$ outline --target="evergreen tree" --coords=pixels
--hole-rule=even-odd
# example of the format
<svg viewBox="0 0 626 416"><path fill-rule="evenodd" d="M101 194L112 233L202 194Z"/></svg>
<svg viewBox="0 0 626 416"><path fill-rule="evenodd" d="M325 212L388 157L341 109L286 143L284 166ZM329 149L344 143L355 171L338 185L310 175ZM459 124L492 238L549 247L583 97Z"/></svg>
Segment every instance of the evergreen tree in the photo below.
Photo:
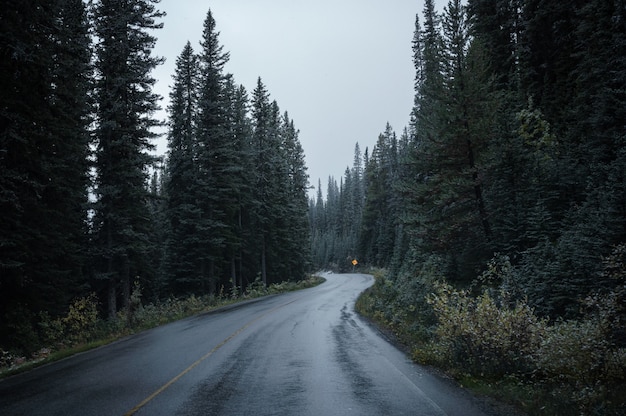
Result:
<svg viewBox="0 0 626 416"><path fill-rule="evenodd" d="M0 324L0 336L3 346L18 348L28 351L38 347L33 322L36 312L47 311L54 315L64 312L71 298L84 290L83 272L86 210L88 137L90 54L84 6L80 1L59 0L4 4L0 12L0 162Z"/></svg>
<svg viewBox="0 0 626 416"><path fill-rule="evenodd" d="M476 37L484 47L486 64L490 67L495 77L494 81L498 89L511 90L519 90L520 74L519 62L520 56L520 41L523 28L522 19L522 8L523 0L469 0L467 4L469 21L472 35Z"/></svg>
<svg viewBox="0 0 626 416"><path fill-rule="evenodd" d="M472 279L477 266L483 262L490 251L488 245L492 232L484 194L480 162L491 133L489 83L483 63L484 57L480 42L470 43L465 10L459 1L450 1L444 12L441 33L432 22L439 21L427 5L425 9L425 28L415 45L422 48L423 63L416 62L416 68L423 68L422 83L418 85L415 123L413 128L415 145L409 148L413 160L407 164L416 173L403 176L417 178L417 182L404 181L401 187L405 196L413 200L413 206L406 207L408 232L423 246L419 251L437 253L447 259L450 277Z"/></svg>
<svg viewBox="0 0 626 416"><path fill-rule="evenodd" d="M298 139L298 133L288 115L281 116L277 101L270 102L269 95L260 77L252 96L253 147L252 151L255 176L252 191L253 206L251 219L252 241L256 241L254 252L258 258L257 267L261 281L265 284L291 279L301 279L309 263L309 245L307 217L307 201L306 192L308 181L302 148Z"/></svg>
<svg viewBox="0 0 626 416"><path fill-rule="evenodd" d="M328 266L328 254L326 238L327 238L326 213L321 183L321 179L318 179L318 184L317 188L316 199L312 199L309 203L311 234L311 240L313 263L314 268L318 270Z"/></svg>
<svg viewBox="0 0 626 416"><path fill-rule="evenodd" d="M232 247L227 250L226 245L232 245L231 229L228 224L233 215L232 211L236 206L236 191L229 179L229 172L236 162L232 147L233 142L229 136L227 113L228 104L225 93L226 77L222 70L230 56L219 43L219 33L216 29L216 24L210 9L205 20L200 60L201 74L199 104L198 137L198 178L199 192L197 196L200 204L201 215L198 228L202 250L199 257L200 263L199 277L200 281L200 290L215 294L222 275L230 273L230 263L225 264L224 259L228 252L232 252Z"/></svg>
<svg viewBox="0 0 626 416"><path fill-rule="evenodd" d="M368 185L363 213L363 227L361 231L360 250L365 262L382 267L387 266L392 256L396 230L395 226L398 219L398 201L394 191L398 166L397 137L388 123L385 132L379 135L377 143L372 152L372 156L366 169L366 174L368 178Z"/></svg>
<svg viewBox="0 0 626 416"><path fill-rule="evenodd" d="M305 277L305 273L310 267L311 260L310 255L310 235L307 215L308 205L307 199L308 183L308 177L303 148L298 138L299 132L295 127L293 122L285 111L283 118L283 143L287 164L287 177L288 181L285 188L287 199L286 214L288 237L286 260L288 264L287 279L292 280L300 280Z"/></svg>
<svg viewBox="0 0 626 416"><path fill-rule="evenodd" d="M335 269L342 270L346 260L345 255L346 254L337 249L341 246L340 238L341 226L340 227L341 217L340 203L341 197L341 189L334 177L329 176L328 180L326 202L325 207L327 224L326 222L327 237L326 235L328 255L328 263Z"/></svg>
<svg viewBox="0 0 626 416"><path fill-rule="evenodd" d="M364 201L363 177L364 173L363 161L363 157L358 141L355 145L353 163L351 173L353 180L353 186L349 191L351 192L354 203L354 213L355 217L354 220L355 224L361 224L361 217Z"/></svg>
<svg viewBox="0 0 626 416"><path fill-rule="evenodd" d="M268 179L265 185L265 197L262 209L268 221L265 236L266 269L269 273L269 278L266 283L280 282L287 279L289 274L287 256L292 255L288 249L290 236L288 226L289 216L288 212L289 196L288 158L286 151L283 134L284 128L283 121L278 103L274 99L269 107L269 129L264 151L265 155L265 163L258 166L265 169L263 176Z"/></svg>
<svg viewBox="0 0 626 416"><path fill-rule="evenodd" d="M145 275L140 276L134 283L139 285L141 292L142 298L150 302L155 303L171 293L168 289L167 272L166 270L168 237L170 233L170 229L167 214L167 202L165 196L165 169L162 165L155 168L150 181L148 205L148 211L150 219L149 240L149 258L154 260L147 266Z"/></svg>
<svg viewBox="0 0 626 416"><path fill-rule="evenodd" d="M268 285L268 269L267 264L271 230L275 214L271 208L273 186L272 181L276 178L273 176L274 168L273 164L275 155L276 146L273 146L276 136L273 129L271 105L269 99L269 93L259 76L252 98L252 119L254 128L253 141L253 146L254 163L257 175L254 187L254 197L255 205L253 223L254 234L258 243L255 251L258 255L258 262L261 279L264 285Z"/></svg>
<svg viewBox="0 0 626 416"><path fill-rule="evenodd" d="M49 99L52 118L47 126L50 133L49 141L50 151L45 160L48 172L48 183L42 195L45 202L47 212L44 223L40 225L42 229L48 228L51 235L46 238L49 273L56 267L59 273L56 291L61 299L60 306L65 309L71 298L84 293L86 282L87 210L89 179L89 153L90 135L89 126L92 120L92 108L90 98L92 87L91 48L85 4L79 0L60 0L58 4L53 51L54 63L52 70L52 93Z"/></svg>
<svg viewBox="0 0 626 416"><path fill-rule="evenodd" d="M170 286L169 290L175 294L184 294L197 285L199 269L198 259L202 254L203 248L200 240L197 219L201 216L198 200L198 174L196 132L197 128L199 67L197 58L189 41L177 59L172 90L170 94L169 119L167 176L165 183L165 191L167 202L168 235L166 257L166 271Z"/></svg>
<svg viewBox="0 0 626 416"><path fill-rule="evenodd" d="M123 305L128 306L130 297L131 279L142 275L147 262L148 248L149 218L146 214L148 194L147 179L147 167L153 163L153 157L148 153L153 147L151 140L157 135L151 129L159 124L152 116L158 108L158 96L151 91L155 81L150 75L151 70L161 63L163 59L150 55L156 40L150 31L163 27L157 20L164 15L156 10L154 0L121 1L117 0L101 0L94 3L96 45L97 91L96 165L97 169L93 225L94 255L97 261L97 279L106 285L107 310L110 316L114 316L118 308L117 299L121 289Z"/></svg>
<svg viewBox="0 0 626 416"><path fill-rule="evenodd" d="M251 257L250 250L253 245L251 241L250 218L253 207L251 184L255 175L255 171L252 156L252 124L248 113L249 109L249 99L246 89L242 86L236 87L230 77L226 87L227 91L229 106L228 118L233 149L235 157L230 172L233 194L236 199L233 205L230 221L231 233L231 242L229 246L231 269L231 282L239 290L244 290L246 282L251 281L254 271L247 260Z"/></svg>
<svg viewBox="0 0 626 416"><path fill-rule="evenodd" d="M563 127L563 123L568 119L567 110L575 92L574 85L569 84L569 72L577 66L578 58L573 54L575 38L572 34L576 31L576 10L588 2L584 0L575 0L565 3L554 0L525 0L522 5L522 30L520 34L520 53L519 58L521 86L525 94L533 99L535 104L546 116L548 121L552 124L556 134L560 135Z"/></svg>

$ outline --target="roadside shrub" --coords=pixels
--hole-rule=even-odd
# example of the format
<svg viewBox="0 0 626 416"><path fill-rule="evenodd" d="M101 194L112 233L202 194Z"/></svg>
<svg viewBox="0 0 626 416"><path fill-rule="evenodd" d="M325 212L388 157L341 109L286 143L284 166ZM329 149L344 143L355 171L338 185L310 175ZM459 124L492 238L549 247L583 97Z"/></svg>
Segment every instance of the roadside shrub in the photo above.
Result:
<svg viewBox="0 0 626 416"><path fill-rule="evenodd" d="M83 342L87 340L91 337L98 322L98 305L96 295L93 293L86 297L82 297L77 299L70 305L68 313L62 320L65 326L66 336L74 342Z"/></svg>
<svg viewBox="0 0 626 416"><path fill-rule="evenodd" d="M259 274L256 278L254 282L249 285L246 289L246 296L251 298L263 296L269 293L264 284Z"/></svg>
<svg viewBox="0 0 626 416"><path fill-rule="evenodd" d="M395 279L388 278L384 270L377 269L371 271L375 280L374 284L359 296L355 305L358 312L372 319L385 328L392 331L399 341L410 348L413 352L413 358L421 363L427 363L431 364L437 362L430 356L439 356L435 349L436 345L431 342L436 321L431 307L426 301L426 296L433 291L433 283L435 276L440 277L439 263L435 256L420 264L417 270L410 273L406 270L402 271Z"/></svg>
<svg viewBox="0 0 626 416"><path fill-rule="evenodd" d="M62 318L53 319L46 310L39 313L39 328L43 344L48 345L61 346L65 341L66 334L65 325Z"/></svg>
<svg viewBox="0 0 626 416"><path fill-rule="evenodd" d="M498 300L494 299L487 290L477 297L472 297L467 290L457 290L444 283L440 283L428 300L437 316L438 324L436 331L442 360L451 360L472 375L493 379L501 378L507 375L525 374L532 371L532 364L528 357L538 349L546 327L546 321L537 318L530 307L524 302L517 302L514 307L505 306L506 294L501 292Z"/></svg>
<svg viewBox="0 0 626 416"><path fill-rule="evenodd" d="M540 347L532 357L537 371L537 378L541 380L553 390L555 398L560 398L566 403L573 403L579 413L584 415L597 414L620 414L625 411L626 387L626 348L616 343L611 335L617 328L616 316L624 306L624 298L620 295L621 291L613 291L605 296L595 295L588 297L583 303L586 310L585 318L578 321L560 321L548 328L541 342Z"/></svg>
<svg viewBox="0 0 626 416"><path fill-rule="evenodd" d="M40 338L42 344L50 347L59 348L72 345L90 340L95 334L99 323L97 295L93 294L76 299L69 307L66 315L58 318L52 318L46 311L39 313L38 327Z"/></svg>

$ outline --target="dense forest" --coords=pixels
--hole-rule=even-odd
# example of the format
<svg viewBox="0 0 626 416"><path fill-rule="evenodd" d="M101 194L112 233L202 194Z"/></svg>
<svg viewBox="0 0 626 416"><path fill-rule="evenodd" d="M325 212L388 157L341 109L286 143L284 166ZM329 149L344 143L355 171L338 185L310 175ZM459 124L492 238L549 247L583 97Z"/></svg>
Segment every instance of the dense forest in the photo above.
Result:
<svg viewBox="0 0 626 416"><path fill-rule="evenodd" d="M626 94L626 11L622 2L586 2L573 3L481 0L468 2L467 9L454 0L439 14L428 1L421 20L417 19L412 48L415 66L415 103L409 125L399 135L387 124L371 152L356 145L353 163L339 183L331 177L324 197L319 186L317 198L310 200L314 263L318 268L333 267L346 270L352 267L351 260L356 257L360 263L389 269L391 275L411 275L425 263L434 261L448 281L464 286L473 281L493 258L511 263L511 276L505 283L520 296L526 296L542 315L573 317L579 312L578 300L592 292L612 289L625 282L602 276L602 260L620 244L626 243Z"/></svg>
<svg viewBox="0 0 626 416"><path fill-rule="evenodd" d="M162 27L163 14L156 9L157 0L97 0L38 0L23 2L4 2L0 15L0 301L0 348L27 354L39 348L46 324L72 310L74 299L96 299L103 317L115 318L117 312L129 308L134 290L139 287L145 303L177 297L242 293L250 283L269 284L304 278L310 263L307 193L308 181L303 152L293 120L272 99L260 77L251 95L223 70L230 56L220 44L215 20L209 10L197 54L188 42L177 59L166 123L155 118L160 99L153 91L152 70L164 60L153 54L158 29ZM154 156L154 140L166 126L169 153L163 158Z"/></svg>
<svg viewBox="0 0 626 416"><path fill-rule="evenodd" d="M272 99L260 77L251 94L223 69L230 56L220 44L216 22L209 10L197 53L188 42L177 57L166 123L155 118L159 105L151 72L164 59L152 54L163 16L154 0L34 0L3 3L0 19L0 348L29 353L39 346L44 322L65 314L77 298L97 299L102 316L112 318L132 305L133 288L140 287L144 302L204 294L243 293L249 285L304 279L307 271L325 269L348 271L365 265L383 270L365 307L398 333L411 333L416 359L437 364L457 363L467 374L537 386L561 401L553 409L583 414L624 414L626 369L626 10L625 1L451 0L441 12L428 0L415 20L412 54L415 67L414 108L407 108L408 124L398 134L387 124L371 150L355 146L353 163L339 181L329 177L324 196L320 180L315 198L309 199L304 155L293 120ZM169 152L162 158L154 156L154 140L165 126Z"/></svg>
<svg viewBox="0 0 626 416"><path fill-rule="evenodd" d="M353 164L339 181L330 177L325 197L321 191L308 203L312 232L312 254L315 267L352 271L352 260L385 269L385 277L378 280L366 310L415 344L414 355L419 359L492 380L511 377L547 391L537 414L609 414L608 407L621 403L615 415L624 410L625 396L614 393L623 389L626 373L626 272L624 268L626 231L626 4L622 1L452 0L439 13L430 0L416 19L412 47L415 70L415 98L408 125L398 134L387 124L371 152L356 145ZM557 398L561 401L552 408L546 405Z"/></svg>

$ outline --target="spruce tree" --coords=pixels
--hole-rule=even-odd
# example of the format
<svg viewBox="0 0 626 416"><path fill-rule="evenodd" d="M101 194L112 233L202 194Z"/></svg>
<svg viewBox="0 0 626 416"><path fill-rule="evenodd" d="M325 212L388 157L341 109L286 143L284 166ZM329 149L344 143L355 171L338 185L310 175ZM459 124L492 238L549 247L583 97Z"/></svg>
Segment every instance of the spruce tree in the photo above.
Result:
<svg viewBox="0 0 626 416"><path fill-rule="evenodd" d="M54 315L64 312L71 298L84 290L83 273L86 211L88 134L90 55L84 6L80 1L53 1L12 2L3 6L0 11L0 132L0 302L0 336L3 346L30 351L38 346L33 322L36 313L46 311Z"/></svg>
<svg viewBox="0 0 626 416"><path fill-rule="evenodd" d="M197 283L199 267L197 263L203 249L200 241L197 220L200 215L200 209L197 196L198 188L197 142L199 63L189 41L177 59L175 72L173 76L174 84L170 93L168 147L167 172L165 184L165 192L167 207L168 236L166 254L166 271L171 292L175 294L187 294Z"/></svg>
<svg viewBox="0 0 626 416"><path fill-rule="evenodd" d="M263 209L268 220L268 226L265 240L266 266L269 278L268 283L280 282L287 279L289 274L287 258L290 254L288 249L290 236L288 223L289 219L288 209L289 205L289 195L288 191L290 187L288 157L284 141L284 120L277 102L273 100L269 107L269 129L264 151L265 159L263 176L268 179L265 185L265 197Z"/></svg>
<svg viewBox="0 0 626 416"><path fill-rule="evenodd" d="M251 266L249 259L254 257L251 253L251 248L255 246L252 241L251 224L251 213L254 207L252 196L252 183L256 174L253 162L252 145L252 126L249 114L249 99L248 94L244 86L236 86L230 78L227 88L230 103L228 116L230 129L230 135L236 156L236 162L233 166L230 173L236 200L232 213L231 222L233 240L230 245L231 275L232 283L238 291L244 291L247 282L252 282L256 270Z"/></svg>
<svg viewBox="0 0 626 416"><path fill-rule="evenodd" d="M522 10L523 0L469 0L467 4L471 35L476 37L485 48L485 63L489 65L495 77L494 81L498 89L515 90L519 88L519 76L520 41L523 28L522 19Z"/></svg>
<svg viewBox="0 0 626 416"><path fill-rule="evenodd" d="M54 64L52 70L52 93L49 99L52 118L48 124L50 152L45 161L49 171L48 184L42 195L48 210L45 220L48 225L41 224L42 228L49 228L50 236L45 239L49 245L46 249L50 267L48 274L57 267L58 273L57 292L62 294L60 304L65 307L73 297L84 293L86 284L87 209L89 180L90 126L92 115L91 91L92 87L92 71L90 42L87 15L84 3L79 0L59 0L56 19L54 50Z"/></svg>
<svg viewBox="0 0 626 416"><path fill-rule="evenodd" d="M485 57L479 41L470 42L465 9L459 1L450 1L440 19L427 1L424 11L424 29L414 37L414 55L418 77L415 107L413 111L412 144L405 146L412 158L403 161L404 170L400 188L405 200L412 200L412 204L402 203L406 230L421 247L416 250L425 253L436 253L447 260L449 276L455 278L472 279L476 269L488 254L492 231L485 195L481 163L491 135L493 106L490 97L488 72L483 63Z"/></svg>
<svg viewBox="0 0 626 416"><path fill-rule="evenodd" d="M166 266L167 258L167 246L170 227L169 228L167 214L167 202L165 196L165 168L163 164L159 162L152 173L149 190L148 209L148 213L150 218L149 239L149 257L151 262L145 265L145 274L141 275L134 283L139 285L141 292L142 298L148 302L155 303L172 293L168 291L167 270Z"/></svg>
<svg viewBox="0 0 626 416"><path fill-rule="evenodd" d="M283 116L283 123L282 140L287 163L287 172L286 197L286 223L287 235L286 258L284 258L288 265L287 275L283 277L292 280L300 280L305 277L305 272L310 268L310 235L307 215L308 205L307 199L308 183L308 177L304 151L299 140L299 132L295 127L287 112Z"/></svg>
<svg viewBox="0 0 626 416"><path fill-rule="evenodd" d="M368 178L368 185L363 213L363 225L360 244L363 260L371 264L381 267L387 267L392 255L399 209L398 202L394 190L396 183L398 164L397 136L388 122L385 131L380 134L366 170Z"/></svg>
<svg viewBox="0 0 626 416"><path fill-rule="evenodd" d="M228 106L226 91L227 78L223 69L229 58L229 54L225 52L219 42L219 33L210 9L205 20L199 61L201 74L199 98L199 111L197 140L198 146L199 193L197 197L200 202L201 216L199 227L202 250L200 257L200 290L215 294L219 284L225 284L231 270L231 256L234 251L233 228L234 211L237 205L237 192L236 185L231 179L230 171L239 168L235 149L229 133Z"/></svg>
<svg viewBox="0 0 626 416"><path fill-rule="evenodd" d="M266 285L268 284L268 270L267 263L271 228L273 224L274 214L271 209L272 193L272 181L276 178L272 176L274 170L273 163L273 147L272 143L275 138L272 123L271 105L269 99L269 93L259 76L252 98L252 118L254 130L253 137L253 150L255 170L257 175L254 185L254 207L253 230L257 243L255 251L258 256L258 268L262 282Z"/></svg>
<svg viewBox="0 0 626 416"><path fill-rule="evenodd" d="M152 117L158 106L159 97L151 91L155 81L149 73L163 60L151 54L156 39L150 32L163 26L156 21L164 15L156 9L154 0L101 0L94 3L97 78L96 82L97 116L96 138L97 142L96 157L97 176L96 181L93 226L94 254L97 265L96 279L105 286L109 316L114 316L118 309L117 299L121 291L123 306L129 306L131 279L143 274L143 265L147 262L148 248L149 218L146 214L148 197L147 176L147 167L153 163L153 157L148 152L154 148L151 140L157 136L153 129L160 123Z"/></svg>

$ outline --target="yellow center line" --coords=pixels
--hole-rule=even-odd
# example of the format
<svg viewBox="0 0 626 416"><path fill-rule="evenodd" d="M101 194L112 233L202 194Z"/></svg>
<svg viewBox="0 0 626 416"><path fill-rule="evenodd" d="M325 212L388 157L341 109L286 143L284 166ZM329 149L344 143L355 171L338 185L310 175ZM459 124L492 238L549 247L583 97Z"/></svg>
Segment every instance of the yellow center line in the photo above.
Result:
<svg viewBox="0 0 626 416"><path fill-rule="evenodd" d="M282 305L276 307L250 321L226 338L207 353L161 387L125 414L123 416L132 416L139 410L148 403L197 366L246 329L259 320L277 310L297 301L300 297L295 299Z"/></svg>

